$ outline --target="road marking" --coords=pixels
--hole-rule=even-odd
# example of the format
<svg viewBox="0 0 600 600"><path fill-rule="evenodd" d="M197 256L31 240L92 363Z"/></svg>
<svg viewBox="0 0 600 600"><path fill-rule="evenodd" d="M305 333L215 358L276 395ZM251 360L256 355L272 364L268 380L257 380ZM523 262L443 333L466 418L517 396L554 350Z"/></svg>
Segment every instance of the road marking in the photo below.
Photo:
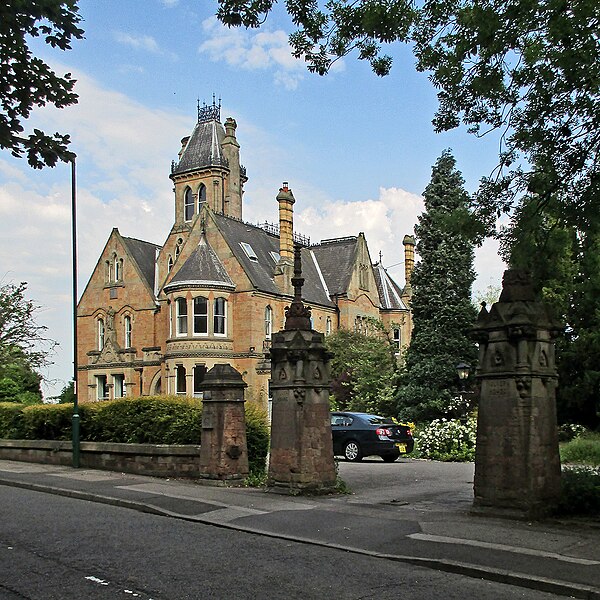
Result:
<svg viewBox="0 0 600 600"><path fill-rule="evenodd" d="M492 543L474 540L470 540L419 533L416 533L407 535L407 537L418 540L441 543L464 545L528 555L555 559L562 561L585 565L599 565L600 561L596 561L588 559L572 557L550 552L532 549Z"/></svg>
<svg viewBox="0 0 600 600"><path fill-rule="evenodd" d="M100 585L107 586L110 584L106 581L98 578L94 576L87 576L84 578L94 583L96 583Z"/></svg>

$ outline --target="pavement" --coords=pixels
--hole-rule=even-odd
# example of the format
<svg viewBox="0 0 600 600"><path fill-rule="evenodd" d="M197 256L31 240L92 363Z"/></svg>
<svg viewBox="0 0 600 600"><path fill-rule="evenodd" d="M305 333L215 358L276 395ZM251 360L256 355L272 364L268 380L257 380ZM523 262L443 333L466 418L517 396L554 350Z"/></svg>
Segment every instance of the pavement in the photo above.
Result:
<svg viewBox="0 0 600 600"><path fill-rule="evenodd" d="M339 463L340 475L353 493L321 497L289 496L254 488L216 487L189 480L157 478L89 469L0 460L0 484L109 504L139 511L267 536L351 552L519 586L570 597L600 600L600 521L574 519L532 522L503 519L471 514L472 490L472 466L402 459L393 465L372 460L358 464Z"/></svg>

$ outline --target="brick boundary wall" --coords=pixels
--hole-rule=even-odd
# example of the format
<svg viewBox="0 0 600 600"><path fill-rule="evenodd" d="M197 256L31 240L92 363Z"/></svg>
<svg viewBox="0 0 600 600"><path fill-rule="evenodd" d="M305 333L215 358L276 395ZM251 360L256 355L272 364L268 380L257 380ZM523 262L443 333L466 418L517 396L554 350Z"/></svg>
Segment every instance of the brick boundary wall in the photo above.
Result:
<svg viewBox="0 0 600 600"><path fill-rule="evenodd" d="M80 442L80 467L160 477L199 477L199 465L200 445L165 445L92 442ZM72 443L68 441L26 440L5 440L0 440L0 459L68 466L72 466Z"/></svg>

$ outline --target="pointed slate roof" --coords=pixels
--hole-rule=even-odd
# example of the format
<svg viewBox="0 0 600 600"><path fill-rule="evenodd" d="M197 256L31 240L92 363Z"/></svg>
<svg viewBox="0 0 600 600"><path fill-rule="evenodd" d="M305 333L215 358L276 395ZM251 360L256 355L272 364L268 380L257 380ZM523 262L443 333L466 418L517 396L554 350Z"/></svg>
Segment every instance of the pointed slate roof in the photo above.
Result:
<svg viewBox="0 0 600 600"><path fill-rule="evenodd" d="M357 246L358 238L354 236L321 241L319 245L311 247L316 258L330 294L337 295L346 293L348 289L357 250Z"/></svg>
<svg viewBox="0 0 600 600"><path fill-rule="evenodd" d="M182 287L222 288L235 289L235 286L217 255L208 243L204 235L202 235L199 244L196 248L170 281L165 287L165 291L172 290Z"/></svg>
<svg viewBox="0 0 600 600"><path fill-rule="evenodd" d="M214 117L207 120L199 120L194 129L181 155L179 162L174 164L172 170L173 175L213 166L228 167L228 162L222 151L221 145L225 136L224 128L214 115Z"/></svg>
<svg viewBox="0 0 600 600"><path fill-rule="evenodd" d="M407 306L402 300L402 291L400 288L389 275L386 270L380 262L373 264L373 270L380 299L381 308L385 310L408 310Z"/></svg>
<svg viewBox="0 0 600 600"><path fill-rule="evenodd" d="M161 247L155 244L134 238L122 237L123 242L125 243L130 254L136 262L142 275L145 279L150 289L154 291L155 287L155 269L156 253Z"/></svg>
<svg viewBox="0 0 600 600"><path fill-rule="evenodd" d="M280 295L280 291L274 281L274 272L277 261L273 254L278 255L279 251L279 237L259 227L219 214L213 215L218 227L255 288L265 292ZM333 306L319 269L313 257L312 248L303 247L302 252L302 275L306 281L303 287L303 299L309 303L314 303L326 306ZM255 259L250 258L243 248L242 243L250 245L256 257Z"/></svg>

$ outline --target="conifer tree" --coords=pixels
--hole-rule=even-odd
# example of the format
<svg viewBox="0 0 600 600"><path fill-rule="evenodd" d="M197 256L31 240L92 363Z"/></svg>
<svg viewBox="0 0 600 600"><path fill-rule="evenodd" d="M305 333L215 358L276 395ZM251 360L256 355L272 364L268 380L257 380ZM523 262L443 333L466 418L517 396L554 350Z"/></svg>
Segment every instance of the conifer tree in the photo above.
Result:
<svg viewBox="0 0 600 600"><path fill-rule="evenodd" d="M456 162L450 151L446 149L433 167L431 180L424 192L425 212L419 217L415 232L417 240L416 250L420 258L411 277L412 288L413 334L406 354L398 396L398 411L401 418L417 421L428 420L451 414L450 403L457 389L457 365L462 361L474 366L476 359L476 347L467 335L475 320L477 312L471 301L471 289L475 276L473 265L474 257L474 245L461 227L468 215L469 196L465 190L462 175L456 168Z"/></svg>

